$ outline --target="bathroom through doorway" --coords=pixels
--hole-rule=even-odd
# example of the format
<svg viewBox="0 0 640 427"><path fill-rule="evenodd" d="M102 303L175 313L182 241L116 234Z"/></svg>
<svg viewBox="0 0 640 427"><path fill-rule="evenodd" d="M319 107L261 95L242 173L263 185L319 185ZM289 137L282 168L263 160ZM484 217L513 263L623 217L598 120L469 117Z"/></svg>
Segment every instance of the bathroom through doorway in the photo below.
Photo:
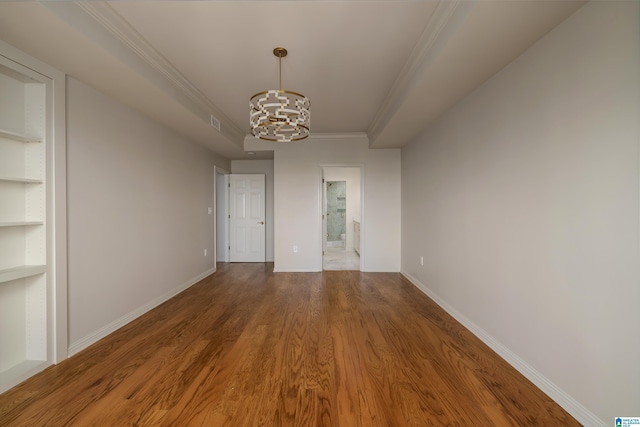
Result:
<svg viewBox="0 0 640 427"><path fill-rule="evenodd" d="M362 166L326 166L322 168L323 180L323 270L361 270L361 239L360 234L362 210Z"/></svg>

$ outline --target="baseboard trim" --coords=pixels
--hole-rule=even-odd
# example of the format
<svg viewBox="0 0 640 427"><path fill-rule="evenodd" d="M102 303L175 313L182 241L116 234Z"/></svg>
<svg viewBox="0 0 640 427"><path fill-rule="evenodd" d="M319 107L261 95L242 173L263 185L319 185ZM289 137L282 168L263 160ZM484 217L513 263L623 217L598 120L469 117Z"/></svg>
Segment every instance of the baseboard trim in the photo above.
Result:
<svg viewBox="0 0 640 427"><path fill-rule="evenodd" d="M213 268L183 283L175 288L156 298L144 305L128 313L96 331L75 342L69 346L68 358L76 354L134 320L154 308L168 300L203 279L216 272L216 268Z"/></svg>
<svg viewBox="0 0 640 427"><path fill-rule="evenodd" d="M304 273L305 272L310 273L321 272L324 270L312 269L280 269L274 268L273 273L289 273L294 272L298 273L300 272ZM366 272L381 273L399 273L399 271L383 270L368 269L366 270L353 270L356 271ZM340 271L338 270L327 270L330 271Z"/></svg>
<svg viewBox="0 0 640 427"><path fill-rule="evenodd" d="M600 427L608 424L600 419L577 401L504 345L476 324L454 308L424 284L404 270L400 273L410 282L435 302L488 346L563 408L585 427Z"/></svg>

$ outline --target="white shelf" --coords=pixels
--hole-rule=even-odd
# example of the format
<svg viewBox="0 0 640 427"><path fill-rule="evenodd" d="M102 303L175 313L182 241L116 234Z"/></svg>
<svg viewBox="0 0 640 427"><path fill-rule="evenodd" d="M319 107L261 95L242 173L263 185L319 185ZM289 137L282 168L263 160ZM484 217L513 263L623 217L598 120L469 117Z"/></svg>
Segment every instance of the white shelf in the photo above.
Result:
<svg viewBox="0 0 640 427"><path fill-rule="evenodd" d="M43 221L18 221L16 222L0 222L0 227L14 227L25 226L44 225Z"/></svg>
<svg viewBox="0 0 640 427"><path fill-rule="evenodd" d="M0 138L4 138L9 139L16 141L29 143L30 142L43 142L43 138L21 134L0 129Z"/></svg>
<svg viewBox="0 0 640 427"><path fill-rule="evenodd" d="M45 273L47 268L46 265L27 265L1 270L0 271L0 283L8 282L10 281Z"/></svg>
<svg viewBox="0 0 640 427"><path fill-rule="evenodd" d="M0 373L0 393L3 393L12 387L20 383L31 376L45 369L49 364L43 360L25 360Z"/></svg>
<svg viewBox="0 0 640 427"><path fill-rule="evenodd" d="M37 184L42 184L44 180L34 179L25 178L9 177L1 177L0 175L0 182L11 182L16 183Z"/></svg>

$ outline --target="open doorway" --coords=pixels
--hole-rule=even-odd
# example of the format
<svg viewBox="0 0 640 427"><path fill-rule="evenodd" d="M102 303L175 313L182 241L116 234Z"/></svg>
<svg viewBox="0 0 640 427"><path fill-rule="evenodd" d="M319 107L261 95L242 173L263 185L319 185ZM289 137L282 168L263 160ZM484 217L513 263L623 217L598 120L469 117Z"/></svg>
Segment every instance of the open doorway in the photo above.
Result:
<svg viewBox="0 0 640 427"><path fill-rule="evenodd" d="M361 240L360 233L362 214L362 166L322 166L323 184L323 270L361 270L362 263L361 258Z"/></svg>

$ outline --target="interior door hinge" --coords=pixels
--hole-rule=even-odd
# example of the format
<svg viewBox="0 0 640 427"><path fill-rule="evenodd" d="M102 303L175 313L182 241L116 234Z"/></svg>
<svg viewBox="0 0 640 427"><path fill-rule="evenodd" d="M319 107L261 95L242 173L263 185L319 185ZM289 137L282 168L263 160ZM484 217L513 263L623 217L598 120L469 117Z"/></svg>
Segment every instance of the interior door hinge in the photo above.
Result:
<svg viewBox="0 0 640 427"><path fill-rule="evenodd" d="M231 218L229 213L228 218L230 219Z"/></svg>
<svg viewBox="0 0 640 427"><path fill-rule="evenodd" d="M229 245L228 249L230 250L231 248Z"/></svg>
<svg viewBox="0 0 640 427"><path fill-rule="evenodd" d="M323 183L325 183L325 179L323 177L322 182Z"/></svg>
<svg viewBox="0 0 640 427"><path fill-rule="evenodd" d="M325 251L322 251L322 256L325 256Z"/></svg>

